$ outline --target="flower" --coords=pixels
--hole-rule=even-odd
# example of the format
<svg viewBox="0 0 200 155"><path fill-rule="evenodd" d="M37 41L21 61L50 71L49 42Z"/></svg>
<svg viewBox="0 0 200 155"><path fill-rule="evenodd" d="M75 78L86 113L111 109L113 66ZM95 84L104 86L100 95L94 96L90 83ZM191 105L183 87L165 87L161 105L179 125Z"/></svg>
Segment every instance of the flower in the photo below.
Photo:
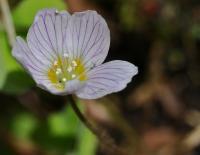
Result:
<svg viewBox="0 0 200 155"><path fill-rule="evenodd" d="M20 62L33 78L39 87L44 89L54 94L63 95L72 94L76 94L78 97L86 99L95 99L111 93L119 91L125 88L132 78L138 72L137 67L130 63L125 61L117 60L112 61L102 64L106 57L107 56L110 44L110 31L104 19L95 11L78 12L71 15L66 11L59 12L55 9L45 9L38 12L31 27L30 28L27 35L27 43L20 37L15 38L17 39L12 51L13 56Z"/></svg>

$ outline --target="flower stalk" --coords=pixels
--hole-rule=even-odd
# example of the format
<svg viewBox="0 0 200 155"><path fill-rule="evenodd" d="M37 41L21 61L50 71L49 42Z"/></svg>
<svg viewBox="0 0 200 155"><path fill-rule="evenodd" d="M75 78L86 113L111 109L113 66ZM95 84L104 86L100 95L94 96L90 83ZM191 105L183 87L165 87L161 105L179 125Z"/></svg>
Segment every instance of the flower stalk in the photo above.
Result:
<svg viewBox="0 0 200 155"><path fill-rule="evenodd" d="M92 124L85 118L87 117L84 117L84 116L81 112L76 104L76 102L73 97L74 96L70 95L68 96L69 102L72 108L82 123L89 129L90 129L90 130L93 134L97 135L96 130Z"/></svg>
<svg viewBox="0 0 200 155"><path fill-rule="evenodd" d="M103 149L104 149L111 154L116 153L114 154L126 155L125 151L121 149L121 148L116 145L112 137L102 128L98 126L98 127L93 124L82 114L77 105L75 100L74 99L72 95L69 95L68 97L70 104L72 108L76 114L77 116L84 125L98 138L102 145Z"/></svg>

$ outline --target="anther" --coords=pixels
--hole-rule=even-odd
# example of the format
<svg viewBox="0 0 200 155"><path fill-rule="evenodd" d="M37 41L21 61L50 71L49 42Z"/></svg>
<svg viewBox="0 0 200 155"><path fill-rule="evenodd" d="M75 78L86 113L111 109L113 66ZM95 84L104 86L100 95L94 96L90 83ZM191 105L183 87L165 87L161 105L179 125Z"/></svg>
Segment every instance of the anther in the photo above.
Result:
<svg viewBox="0 0 200 155"><path fill-rule="evenodd" d="M61 68L57 68L56 71L56 73L57 75L61 73L62 72Z"/></svg>
<svg viewBox="0 0 200 155"><path fill-rule="evenodd" d="M75 68L77 65L76 61L74 60L73 59L72 64Z"/></svg>
<svg viewBox="0 0 200 155"><path fill-rule="evenodd" d="M74 74L72 74L72 78L75 78L77 76Z"/></svg>
<svg viewBox="0 0 200 155"><path fill-rule="evenodd" d="M68 80L66 78L62 78L62 81L65 82Z"/></svg>
<svg viewBox="0 0 200 155"><path fill-rule="evenodd" d="M54 61L54 66L57 66L58 65L58 61Z"/></svg>
<svg viewBox="0 0 200 155"><path fill-rule="evenodd" d="M64 57L67 58L70 56L66 53L64 53Z"/></svg>
<svg viewBox="0 0 200 155"><path fill-rule="evenodd" d="M72 71L72 67L70 65L67 69L68 72L71 72Z"/></svg>

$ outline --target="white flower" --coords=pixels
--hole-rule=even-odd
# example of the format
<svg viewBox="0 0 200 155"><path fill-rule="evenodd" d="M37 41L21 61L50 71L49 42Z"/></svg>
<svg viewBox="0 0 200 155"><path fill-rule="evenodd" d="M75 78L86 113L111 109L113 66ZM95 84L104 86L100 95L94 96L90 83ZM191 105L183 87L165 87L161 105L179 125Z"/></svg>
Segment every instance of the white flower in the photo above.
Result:
<svg viewBox="0 0 200 155"><path fill-rule="evenodd" d="M15 58L21 63L34 79L38 86L55 94L63 95L70 94L76 94L78 97L88 99L95 99L103 96L107 94L119 91L125 88L132 78L138 71L136 66L128 62L119 60L112 61L102 64L106 57L107 56L110 44L110 32L104 19L94 11L88 11L75 13L72 15L65 11L58 12L56 9L44 9L37 14L34 21L28 32L27 39L27 44L21 37L17 37L12 53Z"/></svg>

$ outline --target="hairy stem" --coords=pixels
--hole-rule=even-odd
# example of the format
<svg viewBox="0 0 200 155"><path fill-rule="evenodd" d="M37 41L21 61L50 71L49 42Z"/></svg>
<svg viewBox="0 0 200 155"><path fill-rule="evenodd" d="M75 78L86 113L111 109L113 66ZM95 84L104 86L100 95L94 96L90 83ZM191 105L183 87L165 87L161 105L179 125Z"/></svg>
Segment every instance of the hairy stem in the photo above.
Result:
<svg viewBox="0 0 200 155"><path fill-rule="evenodd" d="M109 134L103 129L94 125L87 120L86 118L81 112L77 106L75 101L73 97L73 96L70 95L69 98L70 103L74 111L83 124L98 138L102 145L104 149L111 154L116 153L114 154L125 155L124 151L117 146L116 145L115 143Z"/></svg>
<svg viewBox="0 0 200 155"><path fill-rule="evenodd" d="M92 133L96 135L96 130L92 124L86 119L77 106L75 101L73 97L74 96L69 95L68 99L69 99L71 105L74 111L78 117L85 126L90 129Z"/></svg>

